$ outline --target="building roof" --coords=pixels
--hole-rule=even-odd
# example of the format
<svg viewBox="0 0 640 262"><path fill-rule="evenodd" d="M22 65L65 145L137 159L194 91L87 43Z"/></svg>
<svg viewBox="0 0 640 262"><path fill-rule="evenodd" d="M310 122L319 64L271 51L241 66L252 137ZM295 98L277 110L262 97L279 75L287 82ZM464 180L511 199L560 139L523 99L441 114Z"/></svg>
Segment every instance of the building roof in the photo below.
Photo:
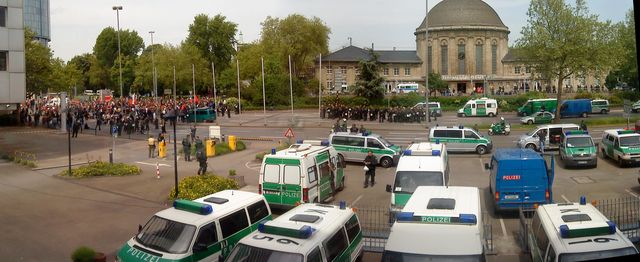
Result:
<svg viewBox="0 0 640 262"><path fill-rule="evenodd" d="M440 27L480 26L504 28L508 30L494 9L482 0L444 0L432 8L428 14L429 24L429 28ZM425 19L423 19L422 24L416 29L419 30L425 27Z"/></svg>
<svg viewBox="0 0 640 262"><path fill-rule="evenodd" d="M334 52L326 56L321 57L323 62L353 62L366 61L371 58L368 50L351 45ZM422 63L415 50L375 50L374 53L378 55L378 61L382 63L401 63L410 64L414 63L418 64Z"/></svg>

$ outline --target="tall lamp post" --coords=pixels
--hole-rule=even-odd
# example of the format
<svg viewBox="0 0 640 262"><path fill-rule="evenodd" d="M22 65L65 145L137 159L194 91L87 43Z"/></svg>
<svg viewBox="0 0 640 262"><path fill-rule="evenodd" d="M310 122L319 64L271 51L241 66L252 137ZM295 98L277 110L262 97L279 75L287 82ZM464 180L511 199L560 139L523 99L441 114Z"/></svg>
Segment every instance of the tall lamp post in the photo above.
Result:
<svg viewBox="0 0 640 262"><path fill-rule="evenodd" d="M426 98L425 108L428 121L429 122L431 122L431 116L429 108L429 78L428 80L429 74L429 63L427 62L426 68L425 73L425 100ZM428 61L428 57L427 57L429 54L428 50L429 46L428 37L428 0L426 0L426 5L425 26L425 60Z"/></svg>
<svg viewBox="0 0 640 262"><path fill-rule="evenodd" d="M149 33L151 37L151 45L152 59L152 63L153 91L154 97L157 103L158 94L156 93L158 92L157 87L157 82L156 71L154 53L154 46L153 48L154 43L153 38L153 34L156 32L154 31L149 31Z"/></svg>
<svg viewBox="0 0 640 262"><path fill-rule="evenodd" d="M112 9L116 11L117 17L117 32L118 50L119 70L119 77L120 95L122 98L123 94L122 71L121 54L121 44L120 37L119 16L119 11L124 9L123 8L122 6L113 6Z"/></svg>

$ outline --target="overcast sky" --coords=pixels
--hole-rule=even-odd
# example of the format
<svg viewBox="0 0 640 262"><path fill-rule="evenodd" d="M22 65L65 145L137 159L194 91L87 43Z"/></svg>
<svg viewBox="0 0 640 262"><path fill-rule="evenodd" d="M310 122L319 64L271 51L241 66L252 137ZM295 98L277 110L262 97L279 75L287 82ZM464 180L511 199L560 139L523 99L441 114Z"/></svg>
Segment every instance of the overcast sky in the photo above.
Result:
<svg viewBox="0 0 640 262"><path fill-rule="evenodd" d="M120 12L120 28L136 30L144 40L146 44L150 44L149 31L155 31L153 43L165 43L178 44L186 38L188 27L195 15L202 13L211 15L222 14L230 21L237 23L242 35L242 42L250 42L258 39L261 27L260 23L268 16L283 17L293 13L298 13L309 17L316 16L323 20L331 29L330 40L330 50L334 51L349 44L348 37L352 37L354 46L369 47L374 43L376 49L390 49L415 50L415 30L425 16L425 0L253 0L51 0L51 25L52 39L51 46L56 56L68 60L74 56L91 51L98 35L103 28L110 26L116 27L116 15L111 6L120 5L125 9ZM484 0L493 7L511 32L509 38L511 44L519 37L522 26L526 24L526 13L529 4L529 0ZM598 14L602 20L623 21L627 10L634 8L632 0L587 0L592 13ZM442 0L430 0L430 9Z"/></svg>

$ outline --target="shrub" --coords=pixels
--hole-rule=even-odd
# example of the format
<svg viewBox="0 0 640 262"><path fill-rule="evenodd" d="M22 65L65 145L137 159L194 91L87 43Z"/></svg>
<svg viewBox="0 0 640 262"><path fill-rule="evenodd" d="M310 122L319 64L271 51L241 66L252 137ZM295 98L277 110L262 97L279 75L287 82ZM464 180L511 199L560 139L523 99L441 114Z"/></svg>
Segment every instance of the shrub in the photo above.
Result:
<svg viewBox="0 0 640 262"><path fill-rule="evenodd" d="M73 262L93 262L95 257L96 253L93 249L90 248L85 246L82 246L78 248L72 253L71 258Z"/></svg>
<svg viewBox="0 0 640 262"><path fill-rule="evenodd" d="M69 177L80 178L100 176L118 176L139 175L142 171L138 166L121 163L115 163L113 164L105 162L100 161L96 161L88 165L75 168L71 169L71 176L68 171L69 170L65 170L60 173L60 176L65 176Z"/></svg>
<svg viewBox="0 0 640 262"><path fill-rule="evenodd" d="M184 199L193 200L210 194L229 189L238 189L238 185L234 180L216 176L210 173L204 174L206 175L187 177L181 180L178 185L179 191L179 198ZM172 189L168 197L170 201L174 200L175 189Z"/></svg>
<svg viewBox="0 0 640 262"><path fill-rule="evenodd" d="M235 169L231 169L228 171L228 175L231 177L236 176L237 174Z"/></svg>

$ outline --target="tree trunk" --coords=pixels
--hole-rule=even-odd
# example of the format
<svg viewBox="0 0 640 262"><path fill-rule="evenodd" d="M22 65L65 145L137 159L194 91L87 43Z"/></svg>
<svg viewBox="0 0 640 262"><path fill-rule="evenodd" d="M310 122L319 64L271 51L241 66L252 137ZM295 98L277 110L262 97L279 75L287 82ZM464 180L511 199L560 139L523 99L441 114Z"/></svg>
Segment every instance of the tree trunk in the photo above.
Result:
<svg viewBox="0 0 640 262"><path fill-rule="evenodd" d="M562 88L562 83L564 79L560 74L558 78L557 93L557 103L555 115L555 118L553 122L557 124L560 123L560 116L561 118L560 112L562 100L562 92L563 86Z"/></svg>

